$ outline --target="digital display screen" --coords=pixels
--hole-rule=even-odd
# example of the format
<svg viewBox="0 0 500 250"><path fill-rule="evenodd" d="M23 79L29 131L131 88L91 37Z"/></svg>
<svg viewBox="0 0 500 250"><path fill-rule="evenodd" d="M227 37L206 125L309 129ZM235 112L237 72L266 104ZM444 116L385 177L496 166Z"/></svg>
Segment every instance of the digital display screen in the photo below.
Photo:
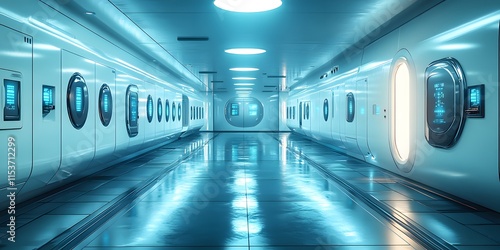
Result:
<svg viewBox="0 0 500 250"><path fill-rule="evenodd" d="M249 104L248 107L249 112L249 116L257 116L258 114L258 105L256 104Z"/></svg>
<svg viewBox="0 0 500 250"><path fill-rule="evenodd" d="M83 88L79 86L78 85L75 89L75 108L76 112L82 112L83 108Z"/></svg>
<svg viewBox="0 0 500 250"><path fill-rule="evenodd" d="M54 89L53 87L43 86L43 103L45 106L54 105L53 98L54 92L53 94Z"/></svg>
<svg viewBox="0 0 500 250"><path fill-rule="evenodd" d="M4 120L7 121L13 121L20 120L20 95L19 93L20 83L21 82L12 80L4 79L4 87L5 91L4 93L5 97L4 116Z"/></svg>
<svg viewBox="0 0 500 250"><path fill-rule="evenodd" d="M231 106L231 116L238 116L239 114L239 104L235 103L232 103Z"/></svg>
<svg viewBox="0 0 500 250"><path fill-rule="evenodd" d="M484 99L485 91L485 85L483 84L484 85L470 86L468 87L467 96L467 105L466 109L467 117L476 118L484 118L485 114L485 97Z"/></svg>
<svg viewBox="0 0 500 250"><path fill-rule="evenodd" d="M138 108L138 98L137 94L131 94L129 98L130 105L129 110L130 108L130 124L135 126L137 124Z"/></svg>
<svg viewBox="0 0 500 250"><path fill-rule="evenodd" d="M435 97L434 106L434 118L432 122L435 124L442 124L446 123L445 119L444 118L446 112L445 109L445 104L444 102L445 98L444 87L444 83L437 83L435 84L434 85L434 99Z"/></svg>
<svg viewBox="0 0 500 250"><path fill-rule="evenodd" d="M455 119L455 90L453 80L449 76L449 74L439 73L436 72L428 81L427 95L428 95L427 111L429 127L432 131L439 133L447 131Z"/></svg>
<svg viewBox="0 0 500 250"><path fill-rule="evenodd" d="M470 97L470 100L469 105L473 107L475 106L479 106L482 98L481 97L481 93L479 89L475 88L471 89L470 89L469 93Z"/></svg>

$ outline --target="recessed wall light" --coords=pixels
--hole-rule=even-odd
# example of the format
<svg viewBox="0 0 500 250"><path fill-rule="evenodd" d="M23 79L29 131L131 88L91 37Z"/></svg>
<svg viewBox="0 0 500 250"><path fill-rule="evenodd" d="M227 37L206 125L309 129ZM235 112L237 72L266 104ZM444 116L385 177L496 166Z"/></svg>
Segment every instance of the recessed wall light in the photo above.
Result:
<svg viewBox="0 0 500 250"><path fill-rule="evenodd" d="M262 12L272 10L277 8L282 5L282 0L215 0L213 4L219 8L229 11L236 12Z"/></svg>
<svg viewBox="0 0 500 250"><path fill-rule="evenodd" d="M235 80L256 80L256 78L252 77L235 77L231 79Z"/></svg>
<svg viewBox="0 0 500 250"><path fill-rule="evenodd" d="M261 54L266 52L267 51L263 49L253 48L232 48L234 49L229 49L225 50L225 52L231 54L246 55L250 55Z"/></svg>
<svg viewBox="0 0 500 250"><path fill-rule="evenodd" d="M260 69L256 68L248 68L242 67L244 68L231 68L228 70L235 71L257 71Z"/></svg>

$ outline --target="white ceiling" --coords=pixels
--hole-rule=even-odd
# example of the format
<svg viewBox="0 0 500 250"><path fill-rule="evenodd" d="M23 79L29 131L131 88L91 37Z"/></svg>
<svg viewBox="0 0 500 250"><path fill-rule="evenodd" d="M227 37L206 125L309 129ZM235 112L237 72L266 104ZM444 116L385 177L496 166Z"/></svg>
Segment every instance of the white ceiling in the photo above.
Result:
<svg viewBox="0 0 500 250"><path fill-rule="evenodd" d="M136 45L154 58L162 57L161 53L174 58L203 83L203 90L224 91L233 91L235 81L231 77L254 77L258 79L249 82L256 84L253 91L274 90L283 89L290 86L316 68L324 64L391 18L413 4L417 0L284 0L281 8L261 13L234 13L221 10L213 5L213 0L110 0L103 5L104 1L93 0L89 1L78 1L81 8L95 12L95 18L112 30L125 29L132 33L131 28L136 29ZM260 55L233 55L225 53L225 49L235 47L255 47L264 49L268 52ZM228 71L233 67L258 67L259 71L247 73ZM178 41L177 37L206 37L209 41ZM200 74L200 70L218 72L214 74ZM124 21L131 23L124 28ZM286 76L282 79L276 76Z"/></svg>

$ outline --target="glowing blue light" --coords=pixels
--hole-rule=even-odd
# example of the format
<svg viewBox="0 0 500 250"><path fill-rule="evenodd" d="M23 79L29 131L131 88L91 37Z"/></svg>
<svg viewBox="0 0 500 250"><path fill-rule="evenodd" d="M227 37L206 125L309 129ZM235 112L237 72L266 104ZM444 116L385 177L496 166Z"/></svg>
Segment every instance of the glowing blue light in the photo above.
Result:
<svg viewBox="0 0 500 250"><path fill-rule="evenodd" d="M239 104L235 103L232 103L231 106L231 115L234 116L238 116L239 114Z"/></svg>
<svg viewBox="0 0 500 250"><path fill-rule="evenodd" d="M12 84L7 84L6 89L6 101L7 105L15 105L15 97L16 95L15 90L15 86Z"/></svg>
<svg viewBox="0 0 500 250"><path fill-rule="evenodd" d="M109 96L108 94L104 94L103 97L104 112L107 113L109 112Z"/></svg>
<svg viewBox="0 0 500 250"><path fill-rule="evenodd" d="M52 89L47 87L43 87L43 103L46 105L52 105L53 103L53 91Z"/></svg>
<svg viewBox="0 0 500 250"><path fill-rule="evenodd" d="M471 89L470 98L471 107L472 106L477 106L479 105L481 100L480 97L480 93L479 89Z"/></svg>
<svg viewBox="0 0 500 250"><path fill-rule="evenodd" d="M248 105L249 111L249 115L252 116L257 116L257 112L258 108L257 104L250 104Z"/></svg>
<svg viewBox="0 0 500 250"><path fill-rule="evenodd" d="M148 116L151 117L153 116L153 104L152 99L149 99L148 102L148 111L147 109L148 113Z"/></svg>
<svg viewBox="0 0 500 250"><path fill-rule="evenodd" d="M83 106L83 88L81 87L76 87L75 96L75 102L76 108L75 108L77 112L82 112Z"/></svg>

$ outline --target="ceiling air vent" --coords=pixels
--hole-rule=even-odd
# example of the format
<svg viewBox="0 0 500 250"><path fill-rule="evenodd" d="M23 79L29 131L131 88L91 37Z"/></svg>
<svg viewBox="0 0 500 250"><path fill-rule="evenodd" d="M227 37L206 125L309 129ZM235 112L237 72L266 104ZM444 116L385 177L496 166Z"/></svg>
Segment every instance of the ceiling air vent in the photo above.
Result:
<svg viewBox="0 0 500 250"><path fill-rule="evenodd" d="M264 85L264 87L278 87L275 85Z"/></svg>
<svg viewBox="0 0 500 250"><path fill-rule="evenodd" d="M214 83L222 83L225 81L219 80L215 80L210 82Z"/></svg>
<svg viewBox="0 0 500 250"><path fill-rule="evenodd" d="M287 77L283 75L268 75L267 78L279 78L283 79Z"/></svg>
<svg viewBox="0 0 500 250"><path fill-rule="evenodd" d="M199 74L217 74L217 71L199 71Z"/></svg>
<svg viewBox="0 0 500 250"><path fill-rule="evenodd" d="M177 36L177 41L208 41L209 39L209 37L198 37L192 36L194 37L184 36L179 36L178 38Z"/></svg>

